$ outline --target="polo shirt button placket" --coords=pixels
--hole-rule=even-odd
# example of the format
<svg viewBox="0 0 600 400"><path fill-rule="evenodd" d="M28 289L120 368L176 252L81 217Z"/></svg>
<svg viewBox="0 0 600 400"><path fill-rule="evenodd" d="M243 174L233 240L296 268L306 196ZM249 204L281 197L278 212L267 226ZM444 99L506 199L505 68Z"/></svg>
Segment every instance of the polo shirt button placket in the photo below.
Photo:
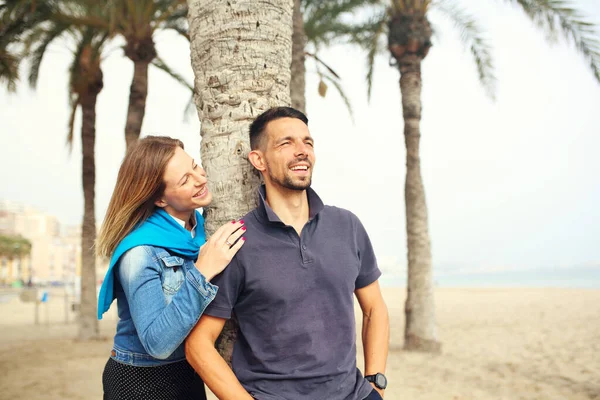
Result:
<svg viewBox="0 0 600 400"><path fill-rule="evenodd" d="M302 262L304 264L308 264L310 260L309 259L306 253L307 247L305 244L301 244L301 248Z"/></svg>

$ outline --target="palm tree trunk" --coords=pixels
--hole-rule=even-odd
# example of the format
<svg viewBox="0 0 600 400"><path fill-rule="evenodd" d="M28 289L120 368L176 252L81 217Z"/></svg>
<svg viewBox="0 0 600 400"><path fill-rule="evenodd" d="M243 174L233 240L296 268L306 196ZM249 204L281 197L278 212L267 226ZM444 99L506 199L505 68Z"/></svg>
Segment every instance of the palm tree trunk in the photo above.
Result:
<svg viewBox="0 0 600 400"><path fill-rule="evenodd" d="M406 164L407 168L405 186L406 218L408 258L408 277L407 298L405 306L406 321L405 330L405 349L422 351L437 352L441 351L441 345L437 340L435 317L430 240L428 229L428 215L424 188L421 174L419 148L420 136L421 104L421 57L413 54L403 56L400 63L400 87L402 98L406 152Z"/></svg>
<svg viewBox="0 0 600 400"><path fill-rule="evenodd" d="M306 72L305 63L305 50L307 39L304 30L303 15L301 9L301 4L302 0L294 0L293 19L292 50L291 75L290 91L291 99L291 106L296 109L301 111L306 114L305 93L305 76Z"/></svg>
<svg viewBox="0 0 600 400"><path fill-rule="evenodd" d="M214 199L205 212L207 234L211 234L225 222L241 217L256 206L256 191L261 180L247 159L249 148L248 128L253 119L268 108L290 104L290 79L292 22L293 0L264 0L258 8L254 0L190 0L188 16L190 28L192 66L194 71L196 92L195 100L201 123L201 159L208 176L210 189ZM229 362L235 336L228 324L224 330L224 340L220 340L219 349L224 357Z"/></svg>
<svg viewBox="0 0 600 400"><path fill-rule="evenodd" d="M149 62L144 60L140 61L134 61L134 74L130 88L130 92L127 118L126 122L125 135L127 149L139 139L142 125L145 113L146 100L148 91L148 72Z"/></svg>
<svg viewBox="0 0 600 400"><path fill-rule="evenodd" d="M81 97L82 117L81 137L82 141L82 181L84 196L84 212L82 228L82 240L81 245L82 257L81 280L81 298L79 320L79 330L78 339L83 340L97 339L99 335L99 329L96 317L96 274L94 245L96 237L95 212L95 128L96 113L95 108L98 93L91 93Z"/></svg>

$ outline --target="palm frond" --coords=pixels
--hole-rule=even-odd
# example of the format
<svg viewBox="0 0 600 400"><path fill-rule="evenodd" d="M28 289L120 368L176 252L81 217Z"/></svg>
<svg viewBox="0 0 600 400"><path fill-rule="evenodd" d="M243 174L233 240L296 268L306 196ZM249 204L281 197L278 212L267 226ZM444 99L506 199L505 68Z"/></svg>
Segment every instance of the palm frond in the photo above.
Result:
<svg viewBox="0 0 600 400"><path fill-rule="evenodd" d="M137 7L140 8L140 23L143 23L147 21L152 21L154 15L153 14L157 11L156 6L155 8L156 3L155 1L151 1L147 3L145 7Z"/></svg>
<svg viewBox="0 0 600 400"><path fill-rule="evenodd" d="M381 38L387 28L387 19L385 16L380 18L380 20L376 22L378 25L376 29L369 34L365 35L364 38L360 38L362 46L367 49L367 95L368 101L370 101L372 90L372 83L373 79L375 58L377 54L382 52L384 48L382 45Z"/></svg>
<svg viewBox="0 0 600 400"><path fill-rule="evenodd" d="M417 12L423 14L427 13L430 6L433 2L430 0L391 0L391 9L394 14L401 14Z"/></svg>
<svg viewBox="0 0 600 400"><path fill-rule="evenodd" d="M30 66L30 70L28 80L31 87L35 88L38 80L40 67L44 56L49 45L56 39L69 29L69 25L60 23L56 23L47 28L41 28L43 32L40 37L41 38L34 49L32 50L30 58L31 63Z"/></svg>
<svg viewBox="0 0 600 400"><path fill-rule="evenodd" d="M351 118L353 125L355 123L352 106L346 93L341 85L340 80L330 76L326 74L322 74L321 78L331 83L334 87L344 102Z"/></svg>
<svg viewBox="0 0 600 400"><path fill-rule="evenodd" d="M165 21L169 22L170 21L179 21L183 20L187 21L188 8L186 3L184 2L181 6L176 8L173 12L169 14ZM170 3L172 3L172 0L166 0Z"/></svg>
<svg viewBox="0 0 600 400"><path fill-rule="evenodd" d="M193 93L194 89L192 85L188 83L186 79L181 75L172 70L160 57L156 56L152 62L152 65L167 73L170 76L181 84L189 89Z"/></svg>
<svg viewBox="0 0 600 400"><path fill-rule="evenodd" d="M377 33L379 35L387 29L386 23L388 20L388 15L387 10L379 10L379 12L371 16L364 21L356 22L345 26L344 37L348 43L355 44L364 49L367 49L371 46L373 38L373 34ZM384 25L382 29L382 24Z"/></svg>
<svg viewBox="0 0 600 400"><path fill-rule="evenodd" d="M70 105L70 114L68 126L68 131L66 140L66 144L68 148L69 154L72 152L73 143L74 139L74 127L76 114L79 104L79 96L75 94L71 94L69 101Z"/></svg>
<svg viewBox="0 0 600 400"><path fill-rule="evenodd" d="M161 28L166 30L171 29L178 33L189 41L189 31L186 20L181 18L179 19L175 19L166 21L166 23Z"/></svg>
<svg viewBox="0 0 600 400"><path fill-rule="evenodd" d="M185 107L184 112L183 120L184 122L188 122L189 120L189 116L195 111L196 111L194 99L194 93L192 93L188 102Z"/></svg>
<svg viewBox="0 0 600 400"><path fill-rule="evenodd" d="M191 93L190 98L184 110L184 114L183 118L187 123L188 119L188 115L194 110L194 99L195 91L193 86L187 82L187 80L181 75L172 70L159 56L155 56L151 64L165 72L174 79L181 84L189 89Z"/></svg>
<svg viewBox="0 0 600 400"><path fill-rule="evenodd" d="M53 3L50 1L45 1L38 5L30 0L5 0L0 5L0 80L5 81L8 90L13 93L16 89L16 85L19 79L19 66L22 59L26 57L28 49L24 44L24 36L34 27L41 24L49 18L53 9Z"/></svg>
<svg viewBox="0 0 600 400"><path fill-rule="evenodd" d="M321 97L326 97L327 87L324 81L330 82L335 88L344 102L347 108L353 122L354 123L353 111L350 102L343 89L340 82L342 77L330 66L326 63L315 53L310 53L306 52L305 54L315 60L316 64L317 73L320 79L318 90ZM326 69L323 72L322 68Z"/></svg>
<svg viewBox="0 0 600 400"><path fill-rule="evenodd" d="M326 63L322 60L320 59L316 53L305 52L305 56L306 55L313 58L317 63L317 68L319 64L320 65L321 65L327 69L336 79L340 79L339 75Z"/></svg>
<svg viewBox="0 0 600 400"><path fill-rule="evenodd" d="M572 6L572 2L565 0L506 0L509 2L523 9L526 15L541 29L546 33L547 39L551 42L555 40L558 35L562 35L567 41L573 43L577 49L588 63L597 81L600 82L600 43L598 29L596 26L584 18L581 13Z"/></svg>
<svg viewBox="0 0 600 400"><path fill-rule="evenodd" d="M4 81L6 87L9 92L16 92L16 85L19 79L19 73L20 57L6 49L0 49L0 82Z"/></svg>
<svg viewBox="0 0 600 400"><path fill-rule="evenodd" d="M347 36L353 25L349 22L352 18L352 14L357 14L362 9L366 9L380 2L377 0L338 0L318 1L302 0L302 11L304 23L304 29L308 42L314 45L330 45L333 40Z"/></svg>
<svg viewBox="0 0 600 400"><path fill-rule="evenodd" d="M83 15L73 15L61 13L56 13L53 17L54 20L65 25L69 25L79 27L91 27L95 28L99 30L109 30L109 23L107 19L93 14Z"/></svg>
<svg viewBox="0 0 600 400"><path fill-rule="evenodd" d="M188 8L185 0L171 0L167 5L160 8L156 7L156 15L153 16L153 24L156 28L167 21L172 21L181 19L186 20Z"/></svg>
<svg viewBox="0 0 600 400"><path fill-rule="evenodd" d="M433 3L436 9L453 22L454 26L459 30L461 40L463 44L469 51L473 57L477 68L479 80L490 98L495 99L496 78L494 74L493 62L491 53L491 49L482 35L482 31L478 26L475 19L462 9L452 0L446 0Z"/></svg>
<svg viewBox="0 0 600 400"><path fill-rule="evenodd" d="M70 106L72 107L77 106L72 102L76 100L79 101L79 97L75 95L78 93L77 88L78 84L81 79L81 66L80 61L85 48L90 45L91 39L90 34L85 34L78 38L75 51L69 67L69 85L70 97L69 95Z"/></svg>

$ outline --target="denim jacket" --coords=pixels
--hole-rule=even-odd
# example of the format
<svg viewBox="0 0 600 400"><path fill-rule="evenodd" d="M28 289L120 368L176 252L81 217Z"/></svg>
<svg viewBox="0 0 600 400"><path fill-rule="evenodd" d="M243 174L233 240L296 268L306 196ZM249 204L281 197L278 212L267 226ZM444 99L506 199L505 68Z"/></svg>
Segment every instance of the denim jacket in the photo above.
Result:
<svg viewBox="0 0 600 400"><path fill-rule="evenodd" d="M119 260L115 273L115 291L119 318L111 358L119 362L136 366L155 366L185 360L184 341L201 316L207 306L214 298L218 288L206 281L204 277L196 268L193 261L169 254L164 248L143 245L135 247L126 252Z"/></svg>

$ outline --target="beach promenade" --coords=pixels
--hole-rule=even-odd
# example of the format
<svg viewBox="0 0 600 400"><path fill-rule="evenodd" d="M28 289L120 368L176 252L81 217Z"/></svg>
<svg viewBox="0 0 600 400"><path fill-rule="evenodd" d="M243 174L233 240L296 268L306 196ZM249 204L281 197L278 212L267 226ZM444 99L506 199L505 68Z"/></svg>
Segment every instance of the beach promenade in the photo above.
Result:
<svg viewBox="0 0 600 400"><path fill-rule="evenodd" d="M443 352L439 355L402 352L404 289L384 288L384 294L390 313L392 336L387 372L389 386L385 400L512 400L517 399L566 400L600 399L600 290L566 289L436 289L437 317ZM110 351L116 319L114 307L100 324L105 341L79 342L74 340L77 328L74 322L74 314L69 311L70 322L66 324L64 303L59 291L50 297L47 310L40 306L40 325L33 325L33 303L22 303L18 296L3 295L0 299L0 400L27 399L64 400L102 399L101 374Z"/></svg>

